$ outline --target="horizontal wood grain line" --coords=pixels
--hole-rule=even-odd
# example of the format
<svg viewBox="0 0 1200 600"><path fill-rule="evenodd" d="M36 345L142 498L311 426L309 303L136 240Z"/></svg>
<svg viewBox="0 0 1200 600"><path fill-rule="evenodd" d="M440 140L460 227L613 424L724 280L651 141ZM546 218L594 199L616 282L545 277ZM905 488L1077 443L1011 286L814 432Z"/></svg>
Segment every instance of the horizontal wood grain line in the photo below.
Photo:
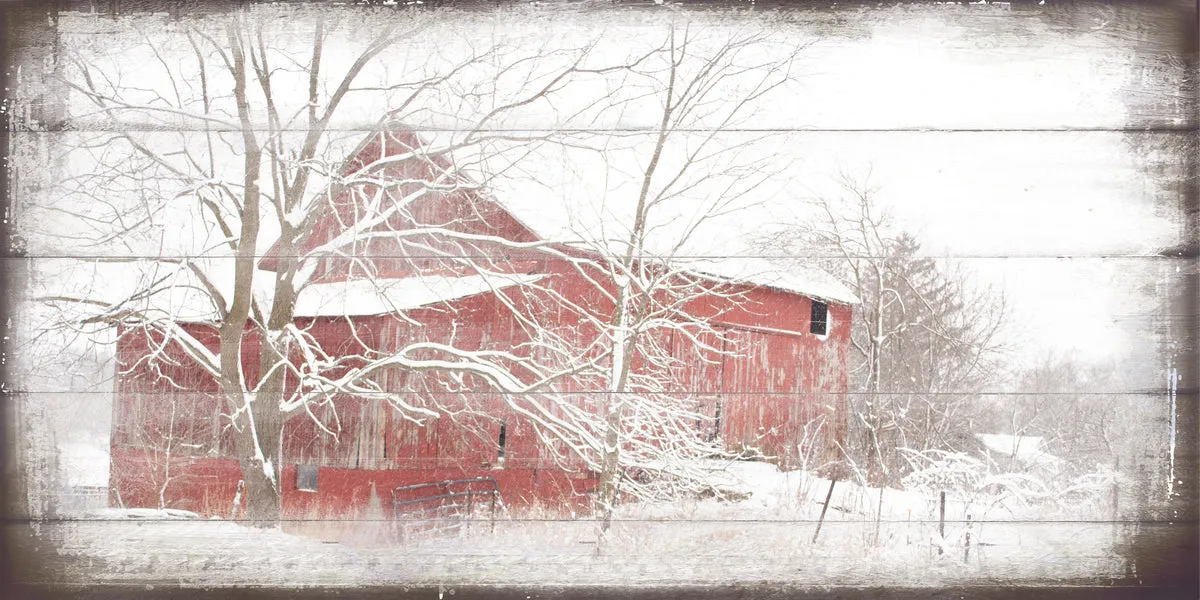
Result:
<svg viewBox="0 0 1200 600"><path fill-rule="evenodd" d="M945 255L918 255L915 257L936 260L1167 260L1175 261L1196 262L1198 257L1165 253L1169 249L1164 248L1162 253L1107 253L1003 254L980 253ZM233 260L238 257L231 255L205 256L192 256L176 254L134 254L115 256L111 254L48 254L9 255L1 260L37 260L70 259L86 261L101 260L110 263L132 262L140 260L191 260L198 261ZM661 260L668 259L674 261L754 258L768 260L818 259L841 260L848 257L829 254L698 254L674 255L667 257L649 254L649 260ZM369 257L380 259L503 259L507 257L506 253L487 254L483 253L421 254L371 253ZM890 258L888 255L849 255L848 258L865 260ZM368 256L367 255L333 255L317 257L331 260ZM307 258L308 255L279 253L270 256L277 257ZM542 261L566 260L548 255ZM266 258L266 254L255 254L254 259ZM563 243L551 241L547 245ZM786 270L787 266L780 266L779 270Z"/></svg>
<svg viewBox="0 0 1200 600"><path fill-rule="evenodd" d="M1181 527L1197 524L1200 520L1194 517L1188 518L1166 519L1131 519L1109 520L1083 519L1076 520L1064 519L944 519L946 525L997 524L1021 526L1064 525L1096 526L1130 524ZM356 518L334 519L279 518L280 523L321 523L326 524L377 523L422 523L465 522L495 525L537 523L566 523L582 525L600 523L599 519L535 518L509 518L493 520ZM33 524L56 526L67 524L94 525L98 523L135 526L142 523L165 523L195 526L200 523L211 523L220 526L230 522L239 523L245 522L214 519L157 519L153 518L117 519L52 517L39 519L25 518L6 518L1 521L6 526ZM815 519L692 519L670 518L646 519L612 518L611 523L618 524L721 525L730 524L753 524L779 526L792 525L812 525L822 521ZM940 523L939 519L905 519L885 518L878 520L872 518L854 519L831 518L823 520L824 526L873 524L878 523L893 525L898 524L924 525Z"/></svg>
<svg viewBox="0 0 1200 600"><path fill-rule="evenodd" d="M980 400L990 397L1047 397L1105 396L1142 397L1157 399L1164 394L1173 393L1178 397L1200 395L1200 388L1179 388L1172 390L1165 388L1157 389L1135 389L1116 391L1102 391L1082 390L1066 392L988 391L934 392L878 391L814 392L766 391L747 390L733 391L691 390L664 392L658 395L669 396L763 396L814 397L846 395L851 396L911 396L944 397L975 396ZM397 391L380 394L384 396L415 395L430 395L438 397L503 396L604 396L617 393L606 391L542 391L520 392L456 391L424 392L420 391ZM64 401L78 400L77 396L114 396L116 392L95 390L83 391L23 390L9 387L5 391L6 396L61 396ZM160 397L187 396L202 393L217 396L222 392L180 391L176 392L138 392L142 395L152 395ZM365 396L352 396L360 400L383 399Z"/></svg>
<svg viewBox="0 0 1200 600"><path fill-rule="evenodd" d="M210 578L183 579L163 577L134 582L91 580L83 582L75 572L50 578L30 579L23 573L12 589L31 598L77 597L98 600L237 598L296 600L306 598L340 600L347 597L394 600L443 597L452 588L464 599L521 600L548 598L590 600L610 597L631 600L677 600L699 598L730 600L747 598L856 599L934 600L941 598L995 600L1028 597L1069 600L1119 600L1182 597L1189 592L1184 588L1155 582L1115 583L1109 576L1082 583L1067 580L1022 578L1007 573L939 584L935 588L916 579L902 584L842 577L824 580L731 578L725 581L666 580L647 583L631 582L622 578L610 583L499 581L490 582L404 581L307 584L301 587L281 582L270 584L259 580L215 581Z"/></svg>
<svg viewBox="0 0 1200 600"><path fill-rule="evenodd" d="M682 128L671 130L679 134L716 132L732 134L807 133L1036 133L1186 134L1200 131L1200 121L1190 117L1186 123L1165 125L1159 124L1142 126L1134 124L1118 126L1006 127L954 126L914 125L890 127L805 127L801 126L748 128ZM240 133L242 129L212 127L208 128L157 127L146 125L116 128L53 126L34 128L24 123L16 123L9 135L59 133L63 134L76 133ZM573 134L634 134L659 135L653 126L639 127L581 128L559 128L553 127L538 129L525 127L481 129L478 133L489 134L542 134L546 133ZM327 129L327 133L371 133L379 131L376 124L365 125L333 126ZM465 133L474 131L470 128L413 126L414 130L420 133L452 132ZM308 133L308 128L284 128L272 130L265 126L252 129L257 132L284 133Z"/></svg>
<svg viewBox="0 0 1200 600"><path fill-rule="evenodd" d="M120 17L151 14L173 18L210 16L215 13L231 12L253 2L226 0L207 0L203 2L180 2L168 0L146 0L105 3L87 2L83 0L67 0L59 3L64 11L76 12L86 16ZM784 13L818 17L866 9L879 9L890 5L868 0L849 0L836 3L805 3L792 0L759 0L748 6L744 0L704 0L700 1L675 3L670 7L685 14L702 14L729 15L734 18L752 13L751 8L766 11L788 10ZM989 4L976 2L948 2L945 11L955 10L954 15L1001 21L1036 18L1045 11L1064 6L1083 7L1100 2L1053 2L1047 7L1045 0L1003 0ZM663 10L658 0L617 0L603 3L548 3L535 5L545 14L558 14L569 16L596 14L654 14ZM429 0L427 10L451 6L462 11L463 16L491 13L505 6L516 6L524 3L474 0L457 0L453 2ZM320 0L308 3L317 6L332 5L349 10L376 10L374 14L387 15L389 10L402 15L412 9L412 2L371 2L349 3ZM1146 10L1169 11L1185 14L1187 3L1146 2ZM928 1L895 3L901 7L910 4L919 9L936 3ZM1112 35L1132 35L1126 33Z"/></svg>
<svg viewBox="0 0 1200 600"><path fill-rule="evenodd" d="M441 598L452 588L464 599L525 600L532 598L584 599L623 598L630 600L692 599L729 600L748 598L843 599L868 599L923 600L972 598L994 600L1027 597L1069 600L1118 600L1186 597L1188 589L1156 582L1114 583L1113 577L1097 578L1088 582L1022 577L1012 574L981 575L932 586L919 580L890 583L845 576L815 581L804 577L763 579L736 577L721 581L663 580L642 583L618 578L606 584L593 582L509 580L455 582L455 580L379 581L308 584L300 586L249 579L241 581L214 581L209 578L148 577L137 581L82 581L76 573L63 573L63 578L19 579L12 588L31 598L77 597L92 600L136 600L142 598L254 598L263 600L316 598L321 599L366 598L391 600Z"/></svg>
<svg viewBox="0 0 1200 600"><path fill-rule="evenodd" d="M178 16L207 16L217 12L230 12L249 4L243 0L210 0L198 3L167 0L137 0L106 4L76 0L59 1L64 10L78 11L86 15L123 16L142 14L159 10L170 10L163 15ZM964 1L945 8L980 18L1012 19L1035 16L1044 9L1060 7L1064 4L1087 6L1089 2L1054 2L1047 8L1044 0L1002 0L994 4L1009 5L1000 13L996 7ZM551 3L537 7L546 12L556 11L570 15L596 12L610 13L622 10L632 13L640 10L645 12L662 10L657 0L616 0L605 3ZM757 0L751 8L776 10L782 8L796 9L796 13L833 14L863 7L876 8L882 5L876 0L845 0L836 4L814 3L799 3L794 0ZM682 2L672 8L684 11L740 14L728 10L748 8L744 0L704 0L693 2ZM457 0L453 2L429 1L430 9L450 4L465 12L489 12L506 5L518 5L522 2L498 2L494 0ZM385 4L383 0L378 0L372 4L364 3L357 6L345 6L345 9L376 10L382 15L386 9L401 14L412 9L408 2ZM336 5L340 7L344 3L328 0L317 0L309 3L315 5ZM1148 8L1167 9L1172 7L1168 2L1147 3ZM898 5L913 4L919 8L934 2L918 1ZM1186 9L1186 3L1176 3Z"/></svg>

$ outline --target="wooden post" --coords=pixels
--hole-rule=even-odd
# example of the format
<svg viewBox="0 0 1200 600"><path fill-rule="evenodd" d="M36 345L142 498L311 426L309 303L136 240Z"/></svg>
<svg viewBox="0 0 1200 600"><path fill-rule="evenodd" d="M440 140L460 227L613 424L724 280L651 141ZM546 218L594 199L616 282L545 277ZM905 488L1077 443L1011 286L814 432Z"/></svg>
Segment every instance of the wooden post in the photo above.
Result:
<svg viewBox="0 0 1200 600"><path fill-rule="evenodd" d="M877 507L877 513L876 526L873 545L877 547L879 542L882 508L882 503L884 491L884 487L881 483L881 485Z"/></svg>
<svg viewBox="0 0 1200 600"><path fill-rule="evenodd" d="M911 545L911 517L912 509L908 507L907 511L906 522L906 546Z"/></svg>
<svg viewBox="0 0 1200 600"><path fill-rule="evenodd" d="M830 486L829 486L826 499L824 503L812 541L813 545L816 543L831 499L834 486L836 482L836 477L830 480Z"/></svg>
<svg viewBox="0 0 1200 600"><path fill-rule="evenodd" d="M970 528L970 515L966 515L967 529L965 536L964 559L964 563L968 563L969 559L969 554L971 538Z"/></svg>
<svg viewBox="0 0 1200 600"><path fill-rule="evenodd" d="M498 487L492 490L491 494L489 510L490 530L490 534L495 535L496 508L496 504L499 492L498 493ZM534 471L536 477L536 470L535 472Z"/></svg>
<svg viewBox="0 0 1200 600"><path fill-rule="evenodd" d="M939 555L944 553L944 547L945 535L944 531L945 519L945 492L941 490L940 496L939 534L940 538L938 551Z"/></svg>
<svg viewBox="0 0 1200 600"><path fill-rule="evenodd" d="M239 480L237 484L235 495L232 502L231 520L237 520L239 511L242 501L242 497L244 490L244 480Z"/></svg>
<svg viewBox="0 0 1200 600"><path fill-rule="evenodd" d="M466 512L465 517L464 530L466 535L470 535L471 523L473 519L473 499L474 491L471 486L473 484L468 484L467 487Z"/></svg>

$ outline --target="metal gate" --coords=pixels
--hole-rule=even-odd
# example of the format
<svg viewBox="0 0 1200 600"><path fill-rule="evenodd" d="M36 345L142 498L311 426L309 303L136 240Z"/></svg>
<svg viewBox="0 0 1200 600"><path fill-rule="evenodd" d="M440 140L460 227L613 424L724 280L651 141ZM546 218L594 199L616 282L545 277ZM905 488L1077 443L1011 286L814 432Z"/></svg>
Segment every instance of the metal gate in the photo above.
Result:
<svg viewBox="0 0 1200 600"><path fill-rule="evenodd" d="M430 534L449 531L461 531L473 521L486 520L493 532L497 508L503 508L496 479L488 477L479 477L397 487L393 491L393 505L398 535L402 538L417 533Z"/></svg>

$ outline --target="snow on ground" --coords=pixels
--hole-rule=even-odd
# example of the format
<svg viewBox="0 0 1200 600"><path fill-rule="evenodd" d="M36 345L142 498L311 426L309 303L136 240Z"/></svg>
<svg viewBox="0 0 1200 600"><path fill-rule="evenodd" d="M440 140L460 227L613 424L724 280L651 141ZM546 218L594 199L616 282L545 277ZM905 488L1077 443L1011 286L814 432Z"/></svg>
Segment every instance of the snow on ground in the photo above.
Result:
<svg viewBox="0 0 1200 600"><path fill-rule="evenodd" d="M196 520L202 518L198 514L190 511L175 509L127 508L106 508L85 511L76 515L72 515L66 518L91 521L137 520L150 521L175 520Z"/></svg>
<svg viewBox="0 0 1200 600"><path fill-rule="evenodd" d="M1095 581L1124 574L1124 563L1110 550L1119 530L1080 513L1067 517L1042 507L993 507L948 496L945 543L939 543L936 502L916 492L883 489L883 511L879 512L880 490L837 481L817 542L812 540L830 481L804 472L780 472L767 463L712 464L721 474L723 487L749 492L749 497L735 501L712 498L655 505L622 506L598 554L596 521L506 516L494 522L473 522L454 533L397 537L387 522L353 521L345 524L372 534L353 544L326 543L282 531L256 529L232 522L191 518L183 511L158 515L156 511L107 510L83 519L42 526L70 567L69 577L85 581L122 583L164 581L207 586L238 585L484 584L613 585L769 583L784 585L940 585L1002 579L1016 583Z"/></svg>
<svg viewBox="0 0 1200 600"><path fill-rule="evenodd" d="M91 513L88 517L41 526L60 556L67 567L66 578L91 583L169 582L187 585L345 585L360 581L368 565L352 548L287 534L277 529L259 529L228 521L198 519L193 512L145 509L110 509Z"/></svg>
<svg viewBox="0 0 1200 600"><path fill-rule="evenodd" d="M91 442L72 441L59 445L59 465L63 472L64 482L69 486L107 487L109 483L109 454L106 446Z"/></svg>

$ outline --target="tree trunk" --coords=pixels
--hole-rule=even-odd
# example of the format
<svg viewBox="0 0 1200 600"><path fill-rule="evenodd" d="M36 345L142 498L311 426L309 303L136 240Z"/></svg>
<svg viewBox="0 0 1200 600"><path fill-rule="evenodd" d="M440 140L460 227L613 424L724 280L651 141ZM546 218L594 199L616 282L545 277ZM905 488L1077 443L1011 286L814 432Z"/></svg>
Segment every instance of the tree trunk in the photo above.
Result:
<svg viewBox="0 0 1200 600"><path fill-rule="evenodd" d="M598 494L598 511L602 522L600 538L608 531L618 494L620 481L620 435L622 404L623 400L621 396L625 389L636 340L631 337L627 329L631 320L629 301L629 283L623 283L618 291L618 304L615 318L614 349L606 414L605 439L602 460ZM598 543L597 550L601 549Z"/></svg>
<svg viewBox="0 0 1200 600"><path fill-rule="evenodd" d="M284 395L284 371L280 369L270 369L267 376L260 384L257 396L252 404L253 428L247 428L246 435L257 435L257 448L250 446L240 453L243 458L241 465L246 486L247 518L258 526L270 526L276 524L282 516L281 478L282 464L282 435L285 414L279 409ZM281 332L294 303L294 294L289 287L285 287L276 303L269 326L270 331ZM286 359L276 348L277 341L269 332L260 347L259 365L273 365ZM264 459L261 463L257 458L259 451ZM252 444L256 440L246 439Z"/></svg>
<svg viewBox="0 0 1200 600"><path fill-rule="evenodd" d="M261 398L254 405L255 428L251 430L248 426L239 436L239 452L242 475L245 484L246 518L257 526L269 527L277 525L281 517L281 494L280 489L282 415L278 409L278 402L261 402ZM257 443L265 460L260 461L255 450L251 431L257 432Z"/></svg>
<svg viewBox="0 0 1200 600"><path fill-rule="evenodd" d="M276 486L265 475L265 469L257 461L250 459L243 459L241 465L245 487L246 517L253 525L263 527L270 527L277 524L281 515L281 497Z"/></svg>
<svg viewBox="0 0 1200 600"><path fill-rule="evenodd" d="M277 523L280 515L279 470L282 416L279 409L282 386L263 385L255 397L249 396L243 385L249 384L242 363L243 343L253 301L253 282L257 264L257 240L260 229L260 175L262 168L262 150L256 135L247 94L246 58L240 33L231 26L227 31L230 46L231 68L242 136L244 184L241 206L241 228L234 263L234 292L231 305L220 328L222 384L235 409L245 411L238 419L241 426L237 438L237 450L241 460L247 503L246 515L254 524L269 526ZM266 370L271 363L265 360L274 340L262 339L259 368ZM282 374L270 370L270 378L282 378Z"/></svg>
<svg viewBox="0 0 1200 600"><path fill-rule="evenodd" d="M619 479L619 445L620 411L614 404L619 401L615 397L611 402L606 421L605 451L602 458L602 465L597 502L602 521L601 532L607 532L610 526L618 489Z"/></svg>

